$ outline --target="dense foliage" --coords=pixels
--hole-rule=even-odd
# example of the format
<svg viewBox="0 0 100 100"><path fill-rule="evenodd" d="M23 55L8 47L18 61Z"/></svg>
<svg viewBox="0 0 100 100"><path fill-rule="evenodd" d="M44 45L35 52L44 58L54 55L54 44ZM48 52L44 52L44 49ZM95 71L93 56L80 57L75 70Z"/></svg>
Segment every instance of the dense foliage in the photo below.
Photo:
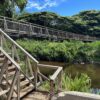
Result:
<svg viewBox="0 0 100 100"><path fill-rule="evenodd" d="M27 0L0 0L0 15L10 17L14 17L16 12L15 11L17 6L21 11L22 11L26 5L27 4Z"/></svg>
<svg viewBox="0 0 100 100"><path fill-rule="evenodd" d="M87 62L85 63L96 61L100 62L100 42L98 41L99 42L85 43L78 41L72 41L68 42L68 41L59 42L55 42L45 41L47 40L42 41L28 40L27 42L27 39L22 39L24 40L17 40L18 43L23 47L37 59L40 60L55 61L59 61L69 63L76 63Z"/></svg>
<svg viewBox="0 0 100 100"><path fill-rule="evenodd" d="M83 74L79 75L77 74L73 79L70 75L64 74L63 77L62 81L63 85L63 89L67 90L76 91L85 92L89 92L91 87L91 80L88 76L87 74Z"/></svg>
<svg viewBox="0 0 100 100"><path fill-rule="evenodd" d="M69 17L65 17L55 14L57 13L47 12L39 12L31 14L27 13L22 13L24 14L20 15L19 20L24 20L29 22L38 24L43 25L50 27L56 28L59 29L66 31L73 32L75 33L88 35L95 36L99 36L100 38L100 11L91 10L89 11L84 11L79 13L79 14Z"/></svg>

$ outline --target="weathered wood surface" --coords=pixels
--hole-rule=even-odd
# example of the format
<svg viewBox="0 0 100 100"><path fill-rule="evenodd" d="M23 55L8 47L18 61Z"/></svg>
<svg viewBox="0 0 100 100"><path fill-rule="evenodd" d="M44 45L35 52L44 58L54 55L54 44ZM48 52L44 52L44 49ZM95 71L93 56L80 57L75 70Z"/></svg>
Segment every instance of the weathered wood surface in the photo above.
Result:
<svg viewBox="0 0 100 100"><path fill-rule="evenodd" d="M51 28L50 28L43 26L39 25L26 22L19 21L4 17L1 16L0 19L0 28L1 28L6 32L10 34L8 35L19 36L23 36L21 35L25 36L29 36L34 37L44 38L56 40L67 40L65 39L74 40L89 41L93 41L100 40L100 38L90 36L86 35L82 35L69 32L59 30Z"/></svg>

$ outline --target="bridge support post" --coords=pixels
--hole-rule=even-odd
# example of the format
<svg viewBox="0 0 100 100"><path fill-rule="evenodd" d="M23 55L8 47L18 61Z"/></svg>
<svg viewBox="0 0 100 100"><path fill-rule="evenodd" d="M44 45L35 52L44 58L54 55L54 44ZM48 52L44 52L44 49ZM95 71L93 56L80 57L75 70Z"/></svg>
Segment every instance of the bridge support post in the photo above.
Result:
<svg viewBox="0 0 100 100"><path fill-rule="evenodd" d="M4 18L4 29L6 32L7 28L7 24L5 16Z"/></svg>
<svg viewBox="0 0 100 100"><path fill-rule="evenodd" d="M3 43L2 36L0 33L0 47L3 47Z"/></svg>

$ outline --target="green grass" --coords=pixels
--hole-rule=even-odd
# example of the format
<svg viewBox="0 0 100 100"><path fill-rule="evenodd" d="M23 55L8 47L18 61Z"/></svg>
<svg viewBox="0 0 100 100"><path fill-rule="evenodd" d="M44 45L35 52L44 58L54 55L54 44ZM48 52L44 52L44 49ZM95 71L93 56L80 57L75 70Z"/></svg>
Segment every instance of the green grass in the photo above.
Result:
<svg viewBox="0 0 100 100"><path fill-rule="evenodd" d="M63 90L67 90L70 91L68 90L72 91L76 91L85 92L89 92L90 90L91 84L91 80L88 76L87 74L83 74L83 72L81 75L77 74L73 79L71 76L72 75L68 75L64 73L62 81L63 85L62 83L63 87Z"/></svg>
<svg viewBox="0 0 100 100"><path fill-rule="evenodd" d="M68 75L64 73L62 79L62 90L65 91L75 91L86 92L90 92L91 84L91 80L88 75L83 73L79 75L78 73L73 79L71 76L72 75ZM45 82L41 87L44 91L45 90L49 91L50 89L50 84L49 86L50 83L49 82ZM55 83L55 90L57 90L57 86Z"/></svg>

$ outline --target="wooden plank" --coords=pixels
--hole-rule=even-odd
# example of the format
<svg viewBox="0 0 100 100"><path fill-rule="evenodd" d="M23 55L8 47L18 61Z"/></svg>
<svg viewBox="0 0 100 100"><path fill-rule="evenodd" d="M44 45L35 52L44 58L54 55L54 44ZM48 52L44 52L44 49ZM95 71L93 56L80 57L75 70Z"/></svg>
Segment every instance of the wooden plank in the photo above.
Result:
<svg viewBox="0 0 100 100"><path fill-rule="evenodd" d="M59 74L62 70L64 68L61 67L60 66L52 76L50 76L50 80L55 80Z"/></svg>
<svg viewBox="0 0 100 100"><path fill-rule="evenodd" d="M51 80L42 74L42 73L39 72L37 73L45 79L49 81Z"/></svg>
<svg viewBox="0 0 100 100"><path fill-rule="evenodd" d="M17 100L20 100L20 76L19 78L20 74L20 71L18 71L18 75L17 82Z"/></svg>
<svg viewBox="0 0 100 100"><path fill-rule="evenodd" d="M55 69L56 69L60 67L61 66L55 66L51 65L39 64L37 65L40 67L48 68Z"/></svg>
<svg viewBox="0 0 100 100"><path fill-rule="evenodd" d="M37 90L37 86L38 76L38 72L37 65L33 66L35 67L34 78L34 82L35 90Z"/></svg>
<svg viewBox="0 0 100 100"><path fill-rule="evenodd" d="M62 79L63 75L62 77L63 73L63 69L58 76L58 93L62 91Z"/></svg>
<svg viewBox="0 0 100 100"><path fill-rule="evenodd" d="M7 62L8 60L9 59L5 58L3 65L1 69L0 76L0 85L2 82L3 76L6 71L7 66Z"/></svg>
<svg viewBox="0 0 100 100"><path fill-rule="evenodd" d="M0 91L0 96L1 96L9 92L9 88L8 90L4 90Z"/></svg>
<svg viewBox="0 0 100 100"><path fill-rule="evenodd" d="M35 76L33 75L33 71L31 63L29 57L27 55L26 60L27 58L27 64L29 65L27 65L30 71L31 75L31 76Z"/></svg>

